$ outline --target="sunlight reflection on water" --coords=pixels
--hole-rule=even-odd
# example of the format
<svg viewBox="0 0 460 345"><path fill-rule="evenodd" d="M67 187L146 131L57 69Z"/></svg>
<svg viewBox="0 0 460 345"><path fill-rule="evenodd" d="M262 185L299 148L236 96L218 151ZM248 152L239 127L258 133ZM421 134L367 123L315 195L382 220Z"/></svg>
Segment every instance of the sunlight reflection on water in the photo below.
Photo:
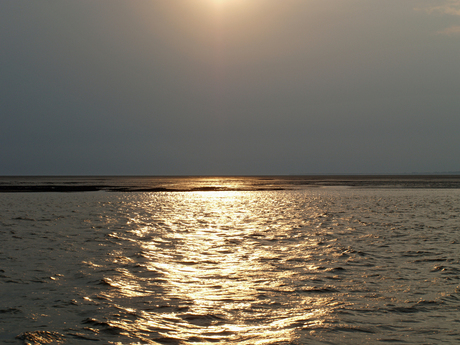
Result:
<svg viewBox="0 0 460 345"><path fill-rule="evenodd" d="M6 264L0 268L1 300L4 305L0 306L1 338L16 344L15 335L35 345L40 345L39 339L63 339L70 345L99 340L105 344L198 344L221 343L256 344L346 344L390 342L455 344L460 337L458 330L459 272L458 248L460 241L458 229L460 195L458 190L348 189L333 187L290 191L246 191L143 193L12 194L0 199L3 212L0 219L1 261Z"/></svg>
<svg viewBox="0 0 460 345"><path fill-rule="evenodd" d="M200 341L236 340L254 343L259 341L275 343L292 341L294 336L293 326L308 321L310 325L323 323L324 317L333 307L330 303L330 299L312 298L307 299L296 296L291 280L296 278L296 270L282 268L279 264L283 259L280 254L300 252L308 257L309 253L305 246L297 242L274 243L275 237L285 237L282 233L302 224L301 218L292 224L293 213L279 217L282 206L268 195L242 192L192 192L163 196L168 201L158 204L157 195L145 194L142 201L132 206L143 210L130 220L134 228L131 232L137 236L146 269L161 275L163 300L172 301L178 307L169 313L144 312L144 327L151 328L168 323L169 329L163 332L165 336L186 341ZM123 280L108 283L120 289L119 293L125 296L144 296L150 292L143 291L136 277L127 272L122 272ZM156 214L162 213L161 221L145 226L147 214ZM165 244L173 245L166 251ZM284 216L286 223L280 222Z"/></svg>

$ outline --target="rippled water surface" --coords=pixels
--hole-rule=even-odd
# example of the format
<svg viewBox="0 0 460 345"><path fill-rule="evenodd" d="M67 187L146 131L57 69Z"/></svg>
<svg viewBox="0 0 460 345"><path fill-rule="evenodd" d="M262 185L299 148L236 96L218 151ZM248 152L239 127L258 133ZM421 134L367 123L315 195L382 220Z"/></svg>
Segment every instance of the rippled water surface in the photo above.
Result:
<svg viewBox="0 0 460 345"><path fill-rule="evenodd" d="M154 193L91 192L87 193L0 193L0 342L7 344L39 344L54 343L77 344L229 344L364 344L387 343L422 344L460 344L460 189L360 189L329 187L287 191L229 191Z"/></svg>

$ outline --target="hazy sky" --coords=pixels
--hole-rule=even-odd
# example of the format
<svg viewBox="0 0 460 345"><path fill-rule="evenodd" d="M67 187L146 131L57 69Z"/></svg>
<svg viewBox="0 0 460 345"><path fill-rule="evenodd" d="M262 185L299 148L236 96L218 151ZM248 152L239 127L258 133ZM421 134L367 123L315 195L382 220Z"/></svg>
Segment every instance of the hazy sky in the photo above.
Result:
<svg viewBox="0 0 460 345"><path fill-rule="evenodd" d="M460 171L460 0L117 0L39 1L21 0L1 0L0 5L0 175L123 175L213 175L351 173L399 173Z"/></svg>

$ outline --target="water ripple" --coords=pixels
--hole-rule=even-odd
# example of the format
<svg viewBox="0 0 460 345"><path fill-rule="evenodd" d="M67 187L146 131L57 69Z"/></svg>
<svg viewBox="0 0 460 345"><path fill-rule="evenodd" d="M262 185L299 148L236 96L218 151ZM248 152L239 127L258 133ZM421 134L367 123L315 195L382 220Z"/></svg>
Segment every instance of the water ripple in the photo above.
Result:
<svg viewBox="0 0 460 345"><path fill-rule="evenodd" d="M457 330L460 282L458 217L460 194L457 190L359 190L337 188L291 191L152 193L97 193L65 195L46 194L16 194L0 200L3 206L8 205L8 216L2 218L0 239L5 245L0 250L0 282L2 286L0 312L1 340L37 345L48 343L76 344L99 341L109 344L178 344L207 343L268 344L387 343L457 343L460 337Z"/></svg>

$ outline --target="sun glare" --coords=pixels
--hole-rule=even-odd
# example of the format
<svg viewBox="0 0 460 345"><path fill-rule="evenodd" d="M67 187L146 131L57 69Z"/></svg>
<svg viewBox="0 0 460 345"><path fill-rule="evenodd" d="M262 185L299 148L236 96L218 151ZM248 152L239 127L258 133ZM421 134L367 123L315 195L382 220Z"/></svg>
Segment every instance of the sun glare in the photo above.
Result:
<svg viewBox="0 0 460 345"><path fill-rule="evenodd" d="M222 9L224 5L228 4L229 1L232 1L230 0L210 0L213 6L218 9Z"/></svg>
<svg viewBox="0 0 460 345"><path fill-rule="evenodd" d="M244 2L242 2L239 0L208 0L209 2L217 8L221 9L221 8L230 6L232 7L236 6L238 7Z"/></svg>

